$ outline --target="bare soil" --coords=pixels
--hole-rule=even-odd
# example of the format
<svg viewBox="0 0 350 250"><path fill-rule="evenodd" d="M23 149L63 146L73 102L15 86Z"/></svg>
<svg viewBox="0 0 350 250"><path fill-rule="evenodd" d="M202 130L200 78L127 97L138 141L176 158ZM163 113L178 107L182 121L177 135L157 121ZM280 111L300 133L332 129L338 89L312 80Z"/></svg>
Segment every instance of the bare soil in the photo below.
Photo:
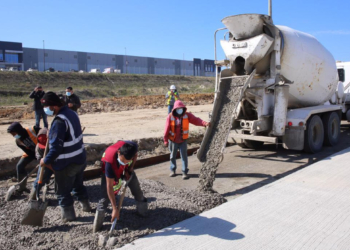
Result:
<svg viewBox="0 0 350 250"><path fill-rule="evenodd" d="M78 112L79 115L90 113L109 112L116 112L140 109L154 109L167 107L166 106L164 95L149 95L147 96L137 96L115 97L82 101L82 105ZM17 106L6 106L0 107L0 119L3 118L7 120L7 124L10 120L27 119L34 119L35 115L32 107L32 103L27 105ZM213 102L213 94L182 94L180 99L188 105L200 105L209 104Z"/></svg>

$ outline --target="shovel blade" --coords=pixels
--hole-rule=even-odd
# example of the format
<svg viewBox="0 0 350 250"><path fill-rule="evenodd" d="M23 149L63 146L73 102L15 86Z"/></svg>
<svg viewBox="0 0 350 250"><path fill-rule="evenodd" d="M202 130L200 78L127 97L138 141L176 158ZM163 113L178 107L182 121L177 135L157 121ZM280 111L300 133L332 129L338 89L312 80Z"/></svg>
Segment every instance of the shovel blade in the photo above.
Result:
<svg viewBox="0 0 350 250"><path fill-rule="evenodd" d="M43 226L43 221L44 215L48 204L47 200L46 202L38 201L30 201L30 202L28 205L28 209L25 214L23 219L21 222L22 225L40 226Z"/></svg>
<svg viewBox="0 0 350 250"><path fill-rule="evenodd" d="M5 198L6 201L9 201L12 195L15 191L16 189L15 185L14 185L10 187L7 192Z"/></svg>

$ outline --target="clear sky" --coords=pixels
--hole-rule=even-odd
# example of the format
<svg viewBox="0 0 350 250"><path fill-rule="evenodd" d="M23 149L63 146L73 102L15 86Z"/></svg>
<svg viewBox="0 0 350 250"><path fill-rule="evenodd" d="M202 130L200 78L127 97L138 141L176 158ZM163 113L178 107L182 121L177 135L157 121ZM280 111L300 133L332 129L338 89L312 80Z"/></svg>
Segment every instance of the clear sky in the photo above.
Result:
<svg viewBox="0 0 350 250"><path fill-rule="evenodd" d="M248 13L268 14L268 0L233 0L229 1L185 0L170 1L152 0L102 0L98 1L86 0L18 0L14 1L0 1L1 21L0 41L22 42L24 47L41 48L45 39L45 48L54 49L119 54L125 54L132 55L179 59L193 60L193 58L214 59L214 43L213 36L216 29L223 27L221 19L227 16ZM350 61L350 48L349 44L350 34L350 0L273 0L273 19L275 24L287 26L314 35L332 53L336 60Z"/></svg>

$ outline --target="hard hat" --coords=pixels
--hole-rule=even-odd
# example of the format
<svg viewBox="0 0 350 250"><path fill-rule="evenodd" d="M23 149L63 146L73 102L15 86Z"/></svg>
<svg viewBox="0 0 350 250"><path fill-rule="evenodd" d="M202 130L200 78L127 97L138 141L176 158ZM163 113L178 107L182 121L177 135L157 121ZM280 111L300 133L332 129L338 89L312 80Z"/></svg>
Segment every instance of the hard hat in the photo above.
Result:
<svg viewBox="0 0 350 250"><path fill-rule="evenodd" d="M171 85L170 88L170 90L175 90L176 89L175 85Z"/></svg>

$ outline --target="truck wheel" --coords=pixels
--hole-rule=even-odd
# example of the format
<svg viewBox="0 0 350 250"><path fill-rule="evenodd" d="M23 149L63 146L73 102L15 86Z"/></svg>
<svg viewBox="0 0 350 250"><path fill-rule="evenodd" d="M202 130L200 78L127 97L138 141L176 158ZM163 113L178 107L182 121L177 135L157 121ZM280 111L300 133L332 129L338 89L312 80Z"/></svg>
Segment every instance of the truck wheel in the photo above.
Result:
<svg viewBox="0 0 350 250"><path fill-rule="evenodd" d="M254 149L258 149L262 148L262 147L264 143L265 142L258 141L248 140L244 140L245 144L248 148Z"/></svg>
<svg viewBox="0 0 350 250"><path fill-rule="evenodd" d="M322 147L324 140L324 130L323 123L319 115L314 115L308 120L307 125L304 136L304 151L310 153L314 153L319 152L322 148Z"/></svg>
<svg viewBox="0 0 350 250"><path fill-rule="evenodd" d="M324 145L329 146L333 146L337 144L339 140L340 130L340 120L339 115L335 112L331 112L326 114L325 114L322 119L324 128Z"/></svg>

